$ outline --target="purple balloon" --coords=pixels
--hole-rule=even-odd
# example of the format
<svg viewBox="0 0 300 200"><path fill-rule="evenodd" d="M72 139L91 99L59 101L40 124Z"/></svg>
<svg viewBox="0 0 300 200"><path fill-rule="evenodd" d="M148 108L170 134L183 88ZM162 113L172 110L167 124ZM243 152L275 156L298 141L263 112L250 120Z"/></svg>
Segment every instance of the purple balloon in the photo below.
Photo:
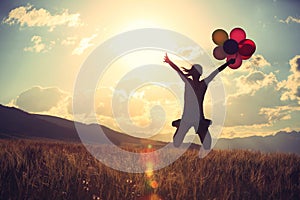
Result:
<svg viewBox="0 0 300 200"><path fill-rule="evenodd" d="M223 49L226 54L232 55L238 52L239 49L238 44L235 40L231 39L229 39L225 41L223 45Z"/></svg>
<svg viewBox="0 0 300 200"><path fill-rule="evenodd" d="M217 60L221 60L225 59L227 55L226 54L224 51L222 46L218 46L216 47L215 47L213 51L213 55Z"/></svg>

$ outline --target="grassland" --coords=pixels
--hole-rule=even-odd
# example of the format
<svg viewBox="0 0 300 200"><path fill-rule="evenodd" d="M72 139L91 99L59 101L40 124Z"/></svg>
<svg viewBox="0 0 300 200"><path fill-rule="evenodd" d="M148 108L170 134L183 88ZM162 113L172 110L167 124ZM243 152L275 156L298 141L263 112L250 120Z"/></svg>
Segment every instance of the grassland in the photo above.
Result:
<svg viewBox="0 0 300 200"><path fill-rule="evenodd" d="M117 171L107 167L96 160L79 144L22 140L0 140L0 199L101 199L105 200L156 199L172 200L177 199L181 200L214 199L300 199L300 157L295 155L281 154L277 153L269 154L254 152L234 150L220 151L213 150L205 159L199 159L197 150L189 150L175 162L167 167L153 172L152 174L146 173L134 174Z"/></svg>

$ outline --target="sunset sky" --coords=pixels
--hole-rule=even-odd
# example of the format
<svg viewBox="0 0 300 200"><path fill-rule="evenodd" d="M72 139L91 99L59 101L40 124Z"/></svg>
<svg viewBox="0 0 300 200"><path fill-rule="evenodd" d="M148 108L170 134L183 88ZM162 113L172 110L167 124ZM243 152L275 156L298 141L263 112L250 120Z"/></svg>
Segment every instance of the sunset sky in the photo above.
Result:
<svg viewBox="0 0 300 200"><path fill-rule="evenodd" d="M184 35L199 44L207 52L216 68L224 62L213 59L212 52L215 45L210 36L215 29L222 28L228 32L236 27L241 27L246 30L247 38L254 40L257 46L256 52L250 60L244 61L242 66L238 70L226 69L219 75L225 87L226 95L226 107L227 113L221 137L244 137L254 135L267 135L274 134L279 131L300 131L300 36L300 2L296 0L239 1L235 0L221 1L214 0L208 1L195 0L181 1L145 1L141 0L119 1L99 0L75 1L58 0L46 1L29 1L1 0L0 5L0 42L1 46L0 63L0 104L18 107L32 113L41 113L59 116L65 118L72 119L72 94L78 73L82 64L96 47L108 39L126 31L142 28L156 28L172 30ZM146 86L140 88L131 96L127 94L129 108L128 111L134 124L140 127L146 126L152 121L150 111L152 107L158 105L165 109L165 125L157 119L157 127L152 127L147 131L159 130L156 139L171 140L174 130L169 123L180 116L181 108L173 93L159 86ZM132 53L122 57L113 64L116 68L107 74L106 84L99 83L98 89L95 93L96 105L96 112L99 118L99 122L116 130L122 130L115 122L111 110L111 99L119 77L138 66L151 63L169 67L163 63L164 51L141 51ZM181 62L174 54L169 57L182 66L189 67L191 55L187 55L186 62ZM212 71L204 66L203 70ZM206 102L209 106L209 95Z"/></svg>

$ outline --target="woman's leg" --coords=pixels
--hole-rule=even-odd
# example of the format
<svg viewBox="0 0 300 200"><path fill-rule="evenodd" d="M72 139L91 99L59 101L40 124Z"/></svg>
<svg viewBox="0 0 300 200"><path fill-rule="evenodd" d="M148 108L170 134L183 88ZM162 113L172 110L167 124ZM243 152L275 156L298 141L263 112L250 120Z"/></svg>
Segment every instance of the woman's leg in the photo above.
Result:
<svg viewBox="0 0 300 200"><path fill-rule="evenodd" d="M179 127L177 128L175 133L173 137L173 144L175 147L179 147L182 143L184 139L185 136L191 127L191 125L190 125L186 123L185 123L181 120Z"/></svg>
<svg viewBox="0 0 300 200"><path fill-rule="evenodd" d="M207 131L199 133L198 134L203 146L205 150L207 150L211 149L211 144L212 140L211 135L208 129L207 130Z"/></svg>

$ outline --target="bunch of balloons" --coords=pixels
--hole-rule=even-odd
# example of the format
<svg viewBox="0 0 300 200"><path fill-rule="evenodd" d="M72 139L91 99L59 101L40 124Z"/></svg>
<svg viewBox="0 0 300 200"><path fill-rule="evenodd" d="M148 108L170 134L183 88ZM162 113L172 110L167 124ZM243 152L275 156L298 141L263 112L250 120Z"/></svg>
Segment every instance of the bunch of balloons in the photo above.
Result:
<svg viewBox="0 0 300 200"><path fill-rule="evenodd" d="M246 39L246 35L245 31L241 28L234 28L230 33L230 39L228 36L227 32L222 29L218 29L213 32L212 37L213 42L218 46L214 48L213 53L214 57L219 60L227 59L227 61L233 58L235 59L235 63L229 65L230 68L235 69L239 68L242 64L242 60L246 60L250 58L256 50L256 46L254 42L250 39Z"/></svg>

